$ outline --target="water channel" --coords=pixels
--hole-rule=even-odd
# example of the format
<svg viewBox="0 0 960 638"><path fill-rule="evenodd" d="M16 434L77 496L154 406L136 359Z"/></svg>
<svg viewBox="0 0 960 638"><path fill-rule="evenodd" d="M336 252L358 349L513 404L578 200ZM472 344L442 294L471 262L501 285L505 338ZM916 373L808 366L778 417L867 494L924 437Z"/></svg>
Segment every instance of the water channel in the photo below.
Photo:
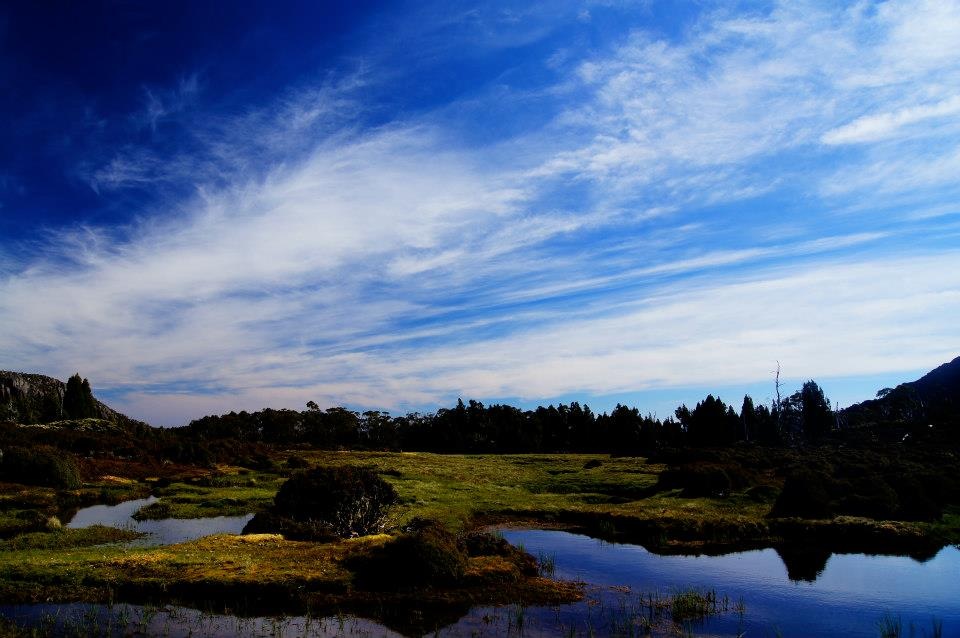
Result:
<svg viewBox="0 0 960 638"><path fill-rule="evenodd" d="M68 528L83 528L98 524L106 526L130 529L148 534L143 538L133 543L139 545L162 545L180 543L214 534L240 534L247 522L252 518L252 514L237 516L223 516L188 519L169 519L137 521L131 517L137 510L158 500L155 496L146 498L126 501L116 505L96 505L79 510L67 524Z"/></svg>

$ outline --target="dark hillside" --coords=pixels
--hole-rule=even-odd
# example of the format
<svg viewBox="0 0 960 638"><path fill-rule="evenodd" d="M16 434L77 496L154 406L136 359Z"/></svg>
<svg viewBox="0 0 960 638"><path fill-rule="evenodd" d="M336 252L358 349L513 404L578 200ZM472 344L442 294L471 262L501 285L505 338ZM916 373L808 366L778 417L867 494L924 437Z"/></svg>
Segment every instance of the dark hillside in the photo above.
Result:
<svg viewBox="0 0 960 638"><path fill-rule="evenodd" d="M848 426L859 427L874 425L895 425L911 426L937 424L956 424L960 413L960 356L938 367L915 381L901 384L894 388L886 388L879 391L876 398L851 406L843 411L842 415Z"/></svg>

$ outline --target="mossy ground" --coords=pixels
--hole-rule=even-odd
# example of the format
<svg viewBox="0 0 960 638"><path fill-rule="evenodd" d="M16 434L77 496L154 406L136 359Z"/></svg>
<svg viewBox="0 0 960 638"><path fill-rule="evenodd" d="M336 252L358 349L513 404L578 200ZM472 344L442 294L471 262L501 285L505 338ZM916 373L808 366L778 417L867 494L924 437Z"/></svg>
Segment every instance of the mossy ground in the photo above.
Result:
<svg viewBox="0 0 960 638"><path fill-rule="evenodd" d="M269 505L285 477L275 473L249 470L230 466L219 466L204 476L192 476L155 486L152 491L160 500L140 510L135 516L139 519L193 518L242 515L262 510Z"/></svg>

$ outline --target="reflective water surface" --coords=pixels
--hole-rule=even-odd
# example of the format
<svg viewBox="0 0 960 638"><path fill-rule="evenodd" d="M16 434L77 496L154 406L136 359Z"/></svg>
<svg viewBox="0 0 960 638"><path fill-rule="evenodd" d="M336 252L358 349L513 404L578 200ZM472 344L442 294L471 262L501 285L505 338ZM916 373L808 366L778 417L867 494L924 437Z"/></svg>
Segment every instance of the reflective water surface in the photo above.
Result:
<svg viewBox="0 0 960 638"><path fill-rule="evenodd" d="M649 592L669 593L692 587L711 590L745 604L745 614L728 613L707 621L695 631L698 635L797 636L879 636L878 624L885 618L902 623L904 636L909 635L912 624L915 636L932 635L933 619L942 623L943 636L960 636L960 550L949 545L924 563L909 557L833 554L814 581L791 580L782 558L775 549L756 550L717 556L659 556L637 545L608 543L584 536L560 531L530 530L503 530L504 537L535 555L553 557L556 578L580 580L600 587L592 593L593 607L617 608ZM573 622L554 632L557 609L527 610L525 623L543 625L536 633L563 636ZM590 604L580 603L561 610L570 621L579 613L585 619L591 613Z"/></svg>
<svg viewBox="0 0 960 638"><path fill-rule="evenodd" d="M202 637L213 638L231 638L241 636L284 638L300 637L323 638L338 636L350 636L358 638L402 638L398 634L374 622L350 616L316 618L305 616L243 618L231 615L209 613L172 605L160 607L121 604L111 605L64 604L60 605L0 605L0 615L9 618L19 625L37 628L44 634L71 636L162 636L172 638Z"/></svg>
<svg viewBox="0 0 960 638"><path fill-rule="evenodd" d="M330 617L241 618L171 606L154 608L131 605L40 605L0 606L0 614L34 626L74 627L93 622L101 635L109 626L111 635L160 632L172 636L290 635L323 636L345 635L393 637L404 634L451 636L577 636L646 635L644 602L651 595L665 597L685 590L713 591L727 602L724 613L703 620L676 625L668 621L654 624L652 635L743 636L881 636L881 622L902 626L902 636L960 636L960 549L949 545L924 562L908 557L813 553L802 548L753 550L717 556L660 556L637 545L609 543L569 532L538 530L502 530L505 539L554 564L554 577L585 582L586 599L578 603L549 607L476 607L453 623L458 614L433 617L423 610L370 610L381 622L348 616ZM152 543L177 542L211 533L238 533L249 517L222 517L184 521L133 521L129 516L152 498L109 507L100 506L81 511L70 523L74 528L97 523L128 526L152 533ZM410 626L432 629L411 632Z"/></svg>
<svg viewBox="0 0 960 638"><path fill-rule="evenodd" d="M72 528L83 528L98 524L107 526L125 528L147 533L149 536L134 542L143 545L163 545L183 542L214 534L239 534L253 515L233 516L224 516L189 519L170 519L139 521L133 520L132 515L142 507L156 501L156 497L128 501L115 505L96 505L79 510L66 526Z"/></svg>

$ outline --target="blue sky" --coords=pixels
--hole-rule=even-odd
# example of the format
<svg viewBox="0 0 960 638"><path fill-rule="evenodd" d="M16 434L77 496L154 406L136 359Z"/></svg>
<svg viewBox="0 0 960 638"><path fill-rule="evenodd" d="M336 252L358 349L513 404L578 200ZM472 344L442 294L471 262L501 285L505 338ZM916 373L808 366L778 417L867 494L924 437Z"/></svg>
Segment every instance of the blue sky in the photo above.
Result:
<svg viewBox="0 0 960 638"><path fill-rule="evenodd" d="M960 353L960 2L642 2L444 3L84 3L60 7L26 2L0 10L0 367L66 377L79 370L113 406L163 426L230 409L346 405L356 409L433 410L461 397L523 405L578 400L603 411L622 401L662 416L713 391L737 405L745 392L769 401L778 361L788 388L815 377L840 406L871 397L877 389L911 379Z"/></svg>

